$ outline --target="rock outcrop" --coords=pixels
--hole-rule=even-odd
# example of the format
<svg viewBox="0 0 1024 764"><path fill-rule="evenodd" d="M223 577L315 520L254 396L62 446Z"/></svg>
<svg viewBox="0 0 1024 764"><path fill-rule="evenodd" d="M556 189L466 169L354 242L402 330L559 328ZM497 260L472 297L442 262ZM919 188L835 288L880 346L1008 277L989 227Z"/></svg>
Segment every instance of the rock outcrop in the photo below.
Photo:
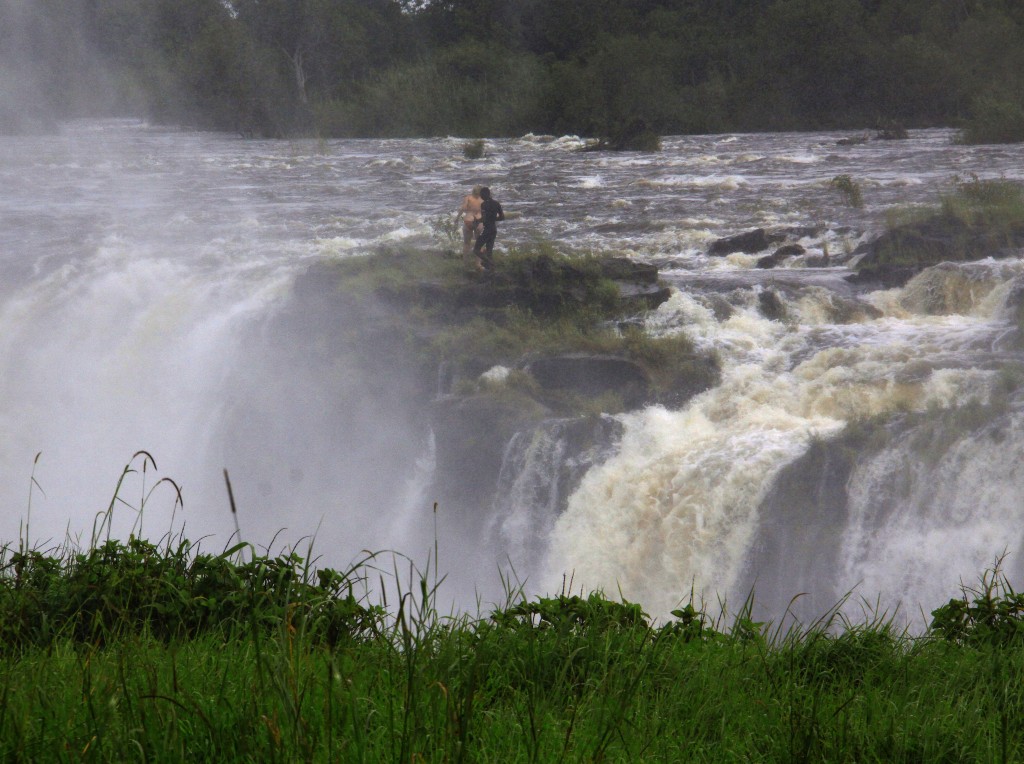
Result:
<svg viewBox="0 0 1024 764"><path fill-rule="evenodd" d="M613 135L598 140L585 146L580 150L585 152L600 151L642 151L649 152L661 150L660 138L647 124L642 118L633 118L615 131Z"/></svg>
<svg viewBox="0 0 1024 764"><path fill-rule="evenodd" d="M660 305L671 295L654 266L620 257L575 259L542 253L532 257L499 259L494 272L470 277L423 253L382 254L380 262L320 263L295 283L293 307L282 314L281 322L299 321L323 328L315 334L317 349L297 349L330 374L341 368L350 384L371 391L359 397L381 407L363 417L391 417L402 411L400 428L384 428L373 440L387 436L409 445L433 441L434 465L431 496L455 514L470 536L485 538L510 459L512 444L557 439L555 474L552 496L563 502L587 466L611 450L619 432L601 412L629 410L653 403L679 405L718 382L719 370L715 357L695 351L686 339L625 341L610 327ZM550 324L542 348L508 336L509 315L531 316L528 326ZM601 335L598 350L590 349L588 331ZM390 367L402 369L401 380L391 380Z"/></svg>
<svg viewBox="0 0 1024 764"><path fill-rule="evenodd" d="M784 242L789 242L779 249L785 250L789 247L798 247L794 240L801 238L815 235L820 233L820 229L812 227L789 227L787 228L769 229L759 228L718 239L712 242L708 249L708 254L712 256L725 256L735 253L754 254L767 250L772 246Z"/></svg>
<svg viewBox="0 0 1024 764"><path fill-rule="evenodd" d="M542 391L566 392L577 395L594 398L610 393L619 396L626 408L630 409L638 407L651 399L652 384L648 374L640 364L627 358L598 354L574 353L542 357L525 363L522 368L538 385Z"/></svg>
<svg viewBox="0 0 1024 764"><path fill-rule="evenodd" d="M897 226L854 250L856 272L849 277L850 282L862 284L876 284L886 288L901 287L924 269L942 262L972 261L987 257L997 258L1017 255L1020 247L1024 247L1024 224L1017 224L1002 229L967 221L955 215L942 213L921 220Z"/></svg>

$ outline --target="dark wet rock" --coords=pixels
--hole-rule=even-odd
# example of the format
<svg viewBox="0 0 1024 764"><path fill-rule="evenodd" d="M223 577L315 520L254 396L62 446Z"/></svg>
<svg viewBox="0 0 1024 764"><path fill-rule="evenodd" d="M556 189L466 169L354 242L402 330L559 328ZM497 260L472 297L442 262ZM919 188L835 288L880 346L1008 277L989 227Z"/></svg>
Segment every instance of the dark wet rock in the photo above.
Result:
<svg viewBox="0 0 1024 764"><path fill-rule="evenodd" d="M899 266L882 264L863 268L848 276L847 280L854 284L875 286L886 289L902 287L926 266Z"/></svg>
<svg viewBox="0 0 1024 764"><path fill-rule="evenodd" d="M656 284L658 280L658 270L657 266L623 257L602 259L601 264L602 275L608 278L620 281L629 281L646 284Z"/></svg>
<svg viewBox="0 0 1024 764"><path fill-rule="evenodd" d="M768 229L759 228L713 241L709 247L708 254L714 256L723 256L739 252L747 254L755 254L765 250L775 244L787 242L786 246L799 246L794 240L820 235L824 229L819 226L791 226Z"/></svg>
<svg viewBox="0 0 1024 764"><path fill-rule="evenodd" d="M846 137L836 141L836 145L843 146L853 146L866 144L869 140L868 135L859 135L857 136Z"/></svg>
<svg viewBox="0 0 1024 764"><path fill-rule="evenodd" d="M788 244L778 248L773 254L774 257L779 258L783 258L802 255L806 252L805 248L799 244L792 243L794 244Z"/></svg>
<svg viewBox="0 0 1024 764"><path fill-rule="evenodd" d="M638 117L630 120L618 129L610 136L598 140L585 146L580 150L585 152L602 151L659 151L661 147L659 135L649 128L644 119Z"/></svg>
<svg viewBox="0 0 1024 764"><path fill-rule="evenodd" d="M609 416L586 416L555 418L538 415L525 417L512 405L489 396L440 399L432 405L432 419L436 437L435 466L430 494L444 507L459 518L461 537L484 541L490 548L501 549L507 541L496 527L509 511L540 510L547 516L532 516L533 523L550 525L565 508L568 499L589 469L610 456L622 436L622 424ZM530 506L508 507L510 493L524 466L524 455L538 439L558 442L549 455L558 461L547 465L546 476L551 481L535 487L543 496L527 502Z"/></svg>
<svg viewBox="0 0 1024 764"><path fill-rule="evenodd" d="M1013 341L1014 346L1019 349L1024 349L1024 277L1018 277L1014 281L1004 303L1005 307L1016 330Z"/></svg>
<svg viewBox="0 0 1024 764"><path fill-rule="evenodd" d="M806 250L801 245L793 243L785 245L779 248L771 255L760 258L756 264L756 268L766 269L770 269L775 267L791 257L804 254Z"/></svg>
<svg viewBox="0 0 1024 764"><path fill-rule="evenodd" d="M968 417L960 407L913 413L897 413L851 424L831 438L813 440L804 454L780 470L757 509L758 525L740 584L740 591L756 590L755 604L762 614L784 612L790 604L797 617L808 624L839 603L859 582L835 576L837 562L843 552L850 553L848 534L851 527L851 489L854 470L877 467L873 480L884 482L889 488L876 487L877 502L860 509L865 514L857 518L858 528L876 534L889 526L892 516L906 510L902 497L916 493L915 483L934 473L921 467L945 463L951 452L959 452L964 442L978 443L983 434L996 440L1004 436L1007 421L1004 410L999 405L974 407ZM892 448L902 459L886 459L880 464L875 457ZM840 581L841 589L829 589L829 582ZM857 601L860 592L854 591L852 602ZM794 600L802 592L811 592Z"/></svg>
<svg viewBox="0 0 1024 764"><path fill-rule="evenodd" d="M883 312L869 303L856 299L845 298L838 295L833 295L829 307L829 317L832 322L838 324L846 324L874 320L882 317Z"/></svg>
<svg viewBox="0 0 1024 764"><path fill-rule="evenodd" d="M711 243L708 253L713 256L723 256L739 252L751 254L766 250L773 244L785 240L785 234L779 233L770 233L765 229L759 228L750 231L719 239Z"/></svg>
<svg viewBox="0 0 1024 764"><path fill-rule="evenodd" d="M735 309L729 301L719 293L709 293L708 294L700 295L699 300L712 310L713 314L718 322L723 322L728 320L734 314Z"/></svg>
<svg viewBox="0 0 1024 764"><path fill-rule="evenodd" d="M824 233L826 229L822 226L789 226L776 229L776 232L782 234L788 239L797 239L818 236ZM845 233L847 229L835 229L836 233Z"/></svg>
<svg viewBox="0 0 1024 764"><path fill-rule="evenodd" d="M585 416L570 419L556 418L541 421L534 427L516 432L506 448L483 544L486 549L507 550L517 563L518 570L538 570L544 558L550 531L587 472L614 454L623 431L622 423L610 416Z"/></svg>
<svg viewBox="0 0 1024 764"><path fill-rule="evenodd" d="M619 292L618 299L625 310L634 311L653 310L669 299L671 295L671 289L664 285L637 284L626 282L618 284Z"/></svg>
<svg viewBox="0 0 1024 764"><path fill-rule="evenodd" d="M688 258L680 256L660 256L652 258L647 261L661 272L669 270L685 269L689 266L690 262Z"/></svg>
<svg viewBox="0 0 1024 764"><path fill-rule="evenodd" d="M780 321L785 320L787 314L784 302L775 289L769 289L758 293L758 308L762 315L770 320Z"/></svg>
<svg viewBox="0 0 1024 764"><path fill-rule="evenodd" d="M447 396L429 404L429 418L435 441L435 479L446 503L483 508L489 506L492 500L506 445L514 433L523 428L535 426L550 413L541 407L488 395Z"/></svg>
<svg viewBox="0 0 1024 764"><path fill-rule="evenodd" d="M843 533L848 527L848 482L864 444L864 436L860 433L853 437L843 436L831 442L815 441L801 458L781 471L761 505L759 513L760 521L746 574L746 585L757 592L755 603L766 613L784 613L793 596L801 592L814 592L814 598L803 598L795 604L797 613L812 618L819 617L835 604L841 594L822 589L818 582L834 580L834 565L839 553Z"/></svg>

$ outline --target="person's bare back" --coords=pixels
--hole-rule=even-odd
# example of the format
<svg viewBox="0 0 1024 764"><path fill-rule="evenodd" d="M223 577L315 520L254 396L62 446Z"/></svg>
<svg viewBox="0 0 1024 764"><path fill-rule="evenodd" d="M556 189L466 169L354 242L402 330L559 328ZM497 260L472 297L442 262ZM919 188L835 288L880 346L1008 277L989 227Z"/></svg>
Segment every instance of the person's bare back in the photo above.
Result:
<svg viewBox="0 0 1024 764"><path fill-rule="evenodd" d="M466 195L459 210L462 216L463 238L463 255L467 258L472 253L474 236L477 230L481 213L482 199L479 192L480 186L475 186L470 194ZM475 264L475 256L469 265Z"/></svg>

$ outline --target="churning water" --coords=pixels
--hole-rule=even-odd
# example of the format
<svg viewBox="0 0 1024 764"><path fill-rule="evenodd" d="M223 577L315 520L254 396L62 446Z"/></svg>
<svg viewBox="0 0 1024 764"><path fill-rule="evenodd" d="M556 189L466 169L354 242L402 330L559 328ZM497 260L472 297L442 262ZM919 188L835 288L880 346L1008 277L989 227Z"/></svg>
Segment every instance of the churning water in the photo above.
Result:
<svg viewBox="0 0 1024 764"><path fill-rule="evenodd" d="M245 534L252 539L292 543L314 534L323 563L343 565L361 548L429 548L408 517L431 509L431 498L420 490L430 469L429 439L400 467L350 457L404 423L361 417L359 392L336 396L250 349L261 323L287 304L294 277L318 259L356 257L393 242L437 247L436 221L451 214L472 184L489 184L510 215L499 235L499 246L542 239L654 261L675 290L672 299L645 319L652 334L684 332L722 358L723 382L678 411L655 407L621 416L622 441L592 464L558 516L551 475L562 453L557 426L510 445L491 524L506 545L469 576L489 580L507 554L536 591L554 591L571 572L575 585L622 594L663 615L692 591L741 599L752 585L779 599L812 590L819 606L849 591L915 612L938 605L1005 551L1011 571L1019 571L1024 529L1024 418L1012 372L1022 362L1004 301L1024 270L1021 258L933 269L898 291L854 292L842 267L755 269L756 256L707 257L709 241L756 227L802 227L808 255L847 252L880 227L891 207L933 203L958 177L1024 179L1024 147L955 146L950 131L915 131L904 141L837 146L838 133L670 137L656 154L575 153L579 139L536 136L488 142L483 160L465 160L461 140L247 141L224 135L164 130L129 121L70 123L55 137L0 137L0 540L17 540L31 508L31 540L85 538L132 454L144 448L183 489L187 535L226 539L233 529L221 472L230 470ZM172 497L160 487L149 497L142 530L156 536L171 528ZM827 491L812 454L842 442L847 466ZM891 422L883 439L842 440L856 422L881 415ZM851 209L827 182L847 173L861 185L866 205ZM783 296L784 317L770 321L757 310L759 294L770 288ZM122 496L137 507L156 478L133 475ZM239 423L254 406L271 426L240 438ZM379 507L372 482L389 482L403 501ZM139 521L130 508L118 506L115 527L123 534ZM446 530L442 509L437 533L443 549ZM731 308L717 313L711 295Z"/></svg>

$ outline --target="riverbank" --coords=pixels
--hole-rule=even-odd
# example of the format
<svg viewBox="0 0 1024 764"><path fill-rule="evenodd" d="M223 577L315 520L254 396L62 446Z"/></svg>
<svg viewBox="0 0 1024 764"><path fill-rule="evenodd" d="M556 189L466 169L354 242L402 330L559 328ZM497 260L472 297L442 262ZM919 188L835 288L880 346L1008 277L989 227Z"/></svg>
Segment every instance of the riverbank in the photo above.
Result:
<svg viewBox="0 0 1024 764"><path fill-rule="evenodd" d="M472 616L447 617L435 609L433 576L378 557L343 572L320 569L296 553L268 557L245 545L213 555L176 538L161 547L137 541L27 553L7 547L0 551L4 669L0 676L0 755L6 761L428 761L803 761L1012 761L1024 753L1024 731L1014 721L1024 697L1024 658L1014 597L996 572L943 608L928 634L911 639L893 627L886 614L867 611L860 622L843 621L827 611L815 624L787 630L749 620L749 602L727 621L695 603L682 605L667 623L653 624L638 606L596 593L563 594L528 600L509 590L507 603ZM388 587L390 616L353 596L370 576Z"/></svg>

